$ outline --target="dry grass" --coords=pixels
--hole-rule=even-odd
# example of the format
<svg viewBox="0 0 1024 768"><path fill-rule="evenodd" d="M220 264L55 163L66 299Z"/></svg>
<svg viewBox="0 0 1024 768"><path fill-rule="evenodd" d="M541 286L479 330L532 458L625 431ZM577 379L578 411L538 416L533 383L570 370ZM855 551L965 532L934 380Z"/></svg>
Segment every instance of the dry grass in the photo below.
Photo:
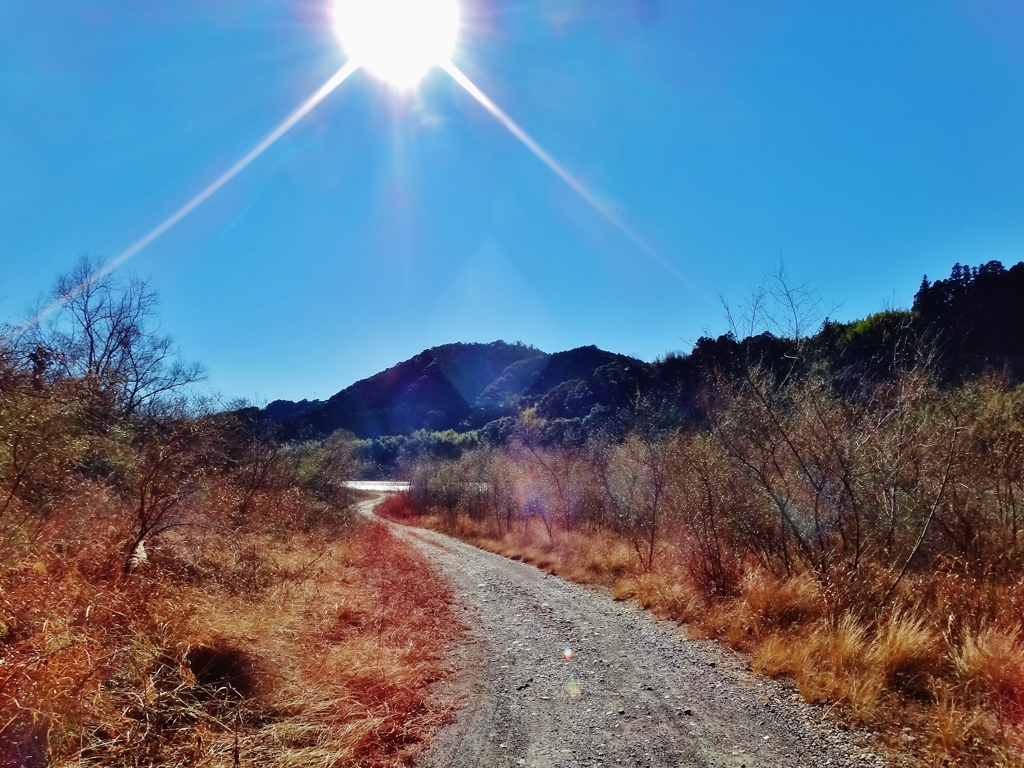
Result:
<svg viewBox="0 0 1024 768"><path fill-rule="evenodd" d="M284 536L249 534L233 540L218 536L169 536L150 552L150 565L129 577L97 563L96 554L113 542L98 540L78 553L45 548L4 564L0 578L0 765L168 765L393 766L407 764L424 740L450 716L428 704L429 685L443 673L442 656L458 629L449 610L450 595L421 560L377 523Z"/></svg>

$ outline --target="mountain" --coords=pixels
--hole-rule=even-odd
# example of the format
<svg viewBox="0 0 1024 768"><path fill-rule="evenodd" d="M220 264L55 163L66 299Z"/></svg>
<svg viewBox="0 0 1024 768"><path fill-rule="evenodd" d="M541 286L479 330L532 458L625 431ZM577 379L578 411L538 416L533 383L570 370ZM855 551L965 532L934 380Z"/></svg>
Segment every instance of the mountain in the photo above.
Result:
<svg viewBox="0 0 1024 768"><path fill-rule="evenodd" d="M284 439L323 437L341 428L365 439L389 435L407 435L420 429L435 431L476 429L513 414L524 404L543 400L549 393L571 382L584 382L600 368L617 367L632 369L646 365L640 361L590 346L550 355L530 346L497 341L487 344L449 344L428 349L410 359L344 389L325 401L275 401L261 411L263 421L273 424Z"/></svg>

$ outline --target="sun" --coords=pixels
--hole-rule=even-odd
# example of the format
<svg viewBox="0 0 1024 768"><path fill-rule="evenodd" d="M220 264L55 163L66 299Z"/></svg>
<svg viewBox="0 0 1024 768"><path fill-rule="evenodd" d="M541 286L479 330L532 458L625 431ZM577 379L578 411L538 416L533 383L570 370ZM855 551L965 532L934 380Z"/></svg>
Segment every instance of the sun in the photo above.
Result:
<svg viewBox="0 0 1024 768"><path fill-rule="evenodd" d="M334 25L336 34L350 59L380 78L402 89L413 89L433 66L447 62L452 55L459 28L459 9L457 0L334 0Z"/></svg>

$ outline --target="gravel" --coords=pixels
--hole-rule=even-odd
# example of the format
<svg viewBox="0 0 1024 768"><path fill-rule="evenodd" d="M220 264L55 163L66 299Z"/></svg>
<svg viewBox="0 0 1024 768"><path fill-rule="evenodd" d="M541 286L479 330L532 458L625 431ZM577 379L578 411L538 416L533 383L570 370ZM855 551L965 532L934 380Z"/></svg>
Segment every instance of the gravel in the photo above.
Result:
<svg viewBox="0 0 1024 768"><path fill-rule="evenodd" d="M394 532L417 548L453 587L466 631L452 658L457 672L439 695L462 704L453 724L445 728L415 764L421 768L467 768L481 766L535 766L539 768L574 768L586 766L674 766L840 768L885 766L886 762L854 743L867 735L841 730L826 720L824 708L805 705L791 685L754 675L742 657L714 643L689 640L677 623L657 619L633 604L615 602L603 591L566 582L525 564L496 556L435 532L393 525Z"/></svg>

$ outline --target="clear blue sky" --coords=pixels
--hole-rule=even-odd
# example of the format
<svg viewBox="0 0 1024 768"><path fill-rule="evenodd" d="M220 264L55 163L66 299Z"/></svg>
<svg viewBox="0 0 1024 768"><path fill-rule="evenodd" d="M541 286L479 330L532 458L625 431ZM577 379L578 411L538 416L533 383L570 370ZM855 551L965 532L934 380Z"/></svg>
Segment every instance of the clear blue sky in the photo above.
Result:
<svg viewBox="0 0 1024 768"><path fill-rule="evenodd" d="M218 195L126 265L161 293L164 325L188 356L208 365L211 386L225 395L261 400L326 396L427 347L453 341L521 340L551 351L589 344L649 359L725 329L718 294L738 302L782 258L793 276L813 281L842 320L911 301L922 275L946 276L953 263L1024 259L1024 5L1016 0L900 0L737 2L713 0L463 0L465 25L455 63L686 277L680 281L622 236L439 70L404 98L360 72ZM81 252L114 257L226 170L346 61L329 25L329 0L4 0L0 10L0 319L14 320Z"/></svg>

